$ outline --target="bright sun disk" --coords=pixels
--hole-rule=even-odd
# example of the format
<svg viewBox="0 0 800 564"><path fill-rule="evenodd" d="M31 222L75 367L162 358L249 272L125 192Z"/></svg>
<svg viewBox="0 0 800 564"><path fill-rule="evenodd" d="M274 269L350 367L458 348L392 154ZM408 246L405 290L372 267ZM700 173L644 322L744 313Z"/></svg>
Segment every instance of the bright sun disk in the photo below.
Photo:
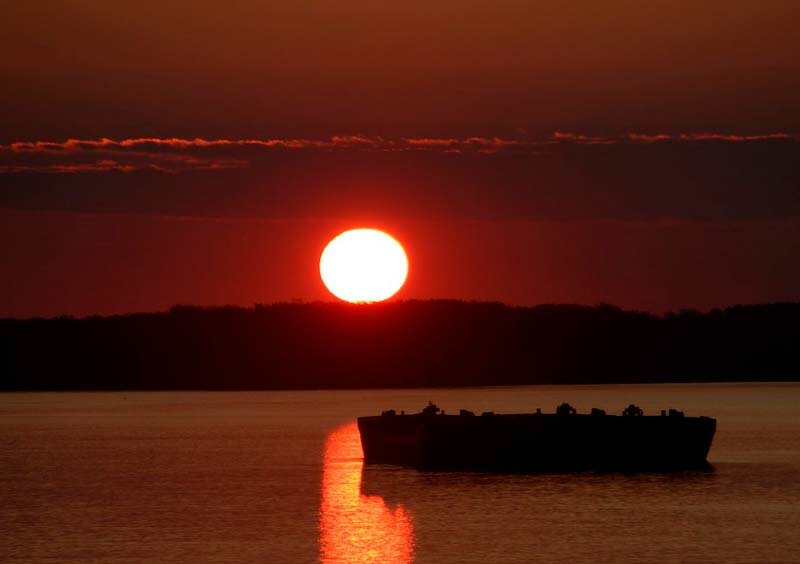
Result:
<svg viewBox="0 0 800 564"><path fill-rule="evenodd" d="M397 292L404 285L408 272L408 261L406 253L398 241L380 230L363 228L345 231L330 241L323 251L320 260L320 274L324 284L332 294L341 299L353 303L376 302L386 300Z"/></svg>

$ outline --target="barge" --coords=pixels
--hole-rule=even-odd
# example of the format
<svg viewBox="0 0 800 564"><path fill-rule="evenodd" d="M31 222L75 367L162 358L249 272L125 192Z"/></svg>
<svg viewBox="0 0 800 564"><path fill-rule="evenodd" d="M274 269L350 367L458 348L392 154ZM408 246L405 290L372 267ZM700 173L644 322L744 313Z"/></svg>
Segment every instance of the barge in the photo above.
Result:
<svg viewBox="0 0 800 564"><path fill-rule="evenodd" d="M464 409L457 414L446 414L432 403L418 414L406 414L388 410L377 416L358 417L358 423L365 464L390 464L433 470L517 471L644 470L695 469L708 468L707 458L716 429L716 419L708 417L689 417L674 408L655 416L645 416L640 408L632 404L618 416L596 408L585 414L580 414L568 404L562 404L552 413L496 414L488 411L478 415Z"/></svg>

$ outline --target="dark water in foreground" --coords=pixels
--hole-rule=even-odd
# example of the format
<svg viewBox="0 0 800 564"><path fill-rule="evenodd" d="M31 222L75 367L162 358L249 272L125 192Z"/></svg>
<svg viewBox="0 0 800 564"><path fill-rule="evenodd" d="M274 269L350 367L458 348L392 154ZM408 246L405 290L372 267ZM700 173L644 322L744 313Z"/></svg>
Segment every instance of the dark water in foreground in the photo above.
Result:
<svg viewBox="0 0 800 564"><path fill-rule="evenodd" d="M674 385L583 387L528 387L448 390L214 393L97 393L9 394L0 396L0 562L181 562L521 562L544 561L597 562L800 562L800 384ZM633 401L651 413L666 407L718 417L718 431L710 456L713 473L489 475L453 473L426 473L386 467L363 468L354 417L392 407L416 412L430 398L449 411L464 408L505 412L530 411L539 405L549 412L564 399L584 411L596 405L616 412Z"/></svg>

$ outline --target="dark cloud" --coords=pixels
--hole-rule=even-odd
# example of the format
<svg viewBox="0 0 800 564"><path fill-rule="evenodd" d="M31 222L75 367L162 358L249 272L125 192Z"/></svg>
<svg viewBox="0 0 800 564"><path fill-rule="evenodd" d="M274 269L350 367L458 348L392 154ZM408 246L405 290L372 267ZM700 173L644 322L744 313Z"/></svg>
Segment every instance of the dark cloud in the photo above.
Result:
<svg viewBox="0 0 800 564"><path fill-rule="evenodd" d="M541 154L546 151L557 152L560 145L595 145L648 144L662 142L692 143L698 142L747 143L782 142L797 143L798 136L782 132L754 135L714 133L695 133L667 134L631 133L621 137L604 137L557 131L552 136L539 138L473 137L407 137L396 139L358 135L341 135L323 139L284 138L256 139L195 139L145 137L116 140L107 138L93 139L69 139L65 141L19 141L0 146L0 173L49 173L53 174L152 171L172 173L176 172L214 170L244 167L252 160L269 151L378 151L382 152L421 151L462 154L467 153L489 154L506 153Z"/></svg>
<svg viewBox="0 0 800 564"><path fill-rule="evenodd" d="M146 171L171 174L188 171L210 171L244 167L248 165L247 161L240 159L218 158L206 159L188 155L176 155L128 154L122 161L108 158L82 162L38 164L12 164L0 165L0 174L10 174L33 173L45 174L128 173Z"/></svg>
<svg viewBox="0 0 800 564"><path fill-rule="evenodd" d="M558 131L554 133L554 137L557 141L570 142L593 145L604 145L617 143L620 140L612 138L591 136L579 133L563 132Z"/></svg>
<svg viewBox="0 0 800 564"><path fill-rule="evenodd" d="M628 139L633 142L650 143L668 141L698 142L707 141L712 141L736 143L745 143L769 141L798 141L798 135L782 132L752 135L717 133L683 133L675 135L660 133L656 134L640 133L628 133Z"/></svg>
<svg viewBox="0 0 800 564"><path fill-rule="evenodd" d="M15 143L0 147L0 207L10 208L183 215L210 217L376 217L564 220L598 218L643 219L736 219L800 217L800 142L790 134L751 135L667 134L633 134L613 138L561 133L538 139L491 137L398 138L344 136L321 140L144 139Z"/></svg>

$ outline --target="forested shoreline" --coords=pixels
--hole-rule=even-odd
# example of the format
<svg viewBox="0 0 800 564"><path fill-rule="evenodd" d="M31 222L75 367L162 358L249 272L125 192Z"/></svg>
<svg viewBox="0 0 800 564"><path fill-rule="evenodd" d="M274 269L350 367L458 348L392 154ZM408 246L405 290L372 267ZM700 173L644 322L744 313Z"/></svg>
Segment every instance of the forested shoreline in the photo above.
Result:
<svg viewBox="0 0 800 564"><path fill-rule="evenodd" d="M80 318L0 319L0 390L205 390L382 388L501 385L800 380L800 303L737 306L708 312L685 311L659 316L607 306L548 305L513 307L497 303L432 300L359 305L320 303L257 305L252 308L175 306L168 312Z"/></svg>

